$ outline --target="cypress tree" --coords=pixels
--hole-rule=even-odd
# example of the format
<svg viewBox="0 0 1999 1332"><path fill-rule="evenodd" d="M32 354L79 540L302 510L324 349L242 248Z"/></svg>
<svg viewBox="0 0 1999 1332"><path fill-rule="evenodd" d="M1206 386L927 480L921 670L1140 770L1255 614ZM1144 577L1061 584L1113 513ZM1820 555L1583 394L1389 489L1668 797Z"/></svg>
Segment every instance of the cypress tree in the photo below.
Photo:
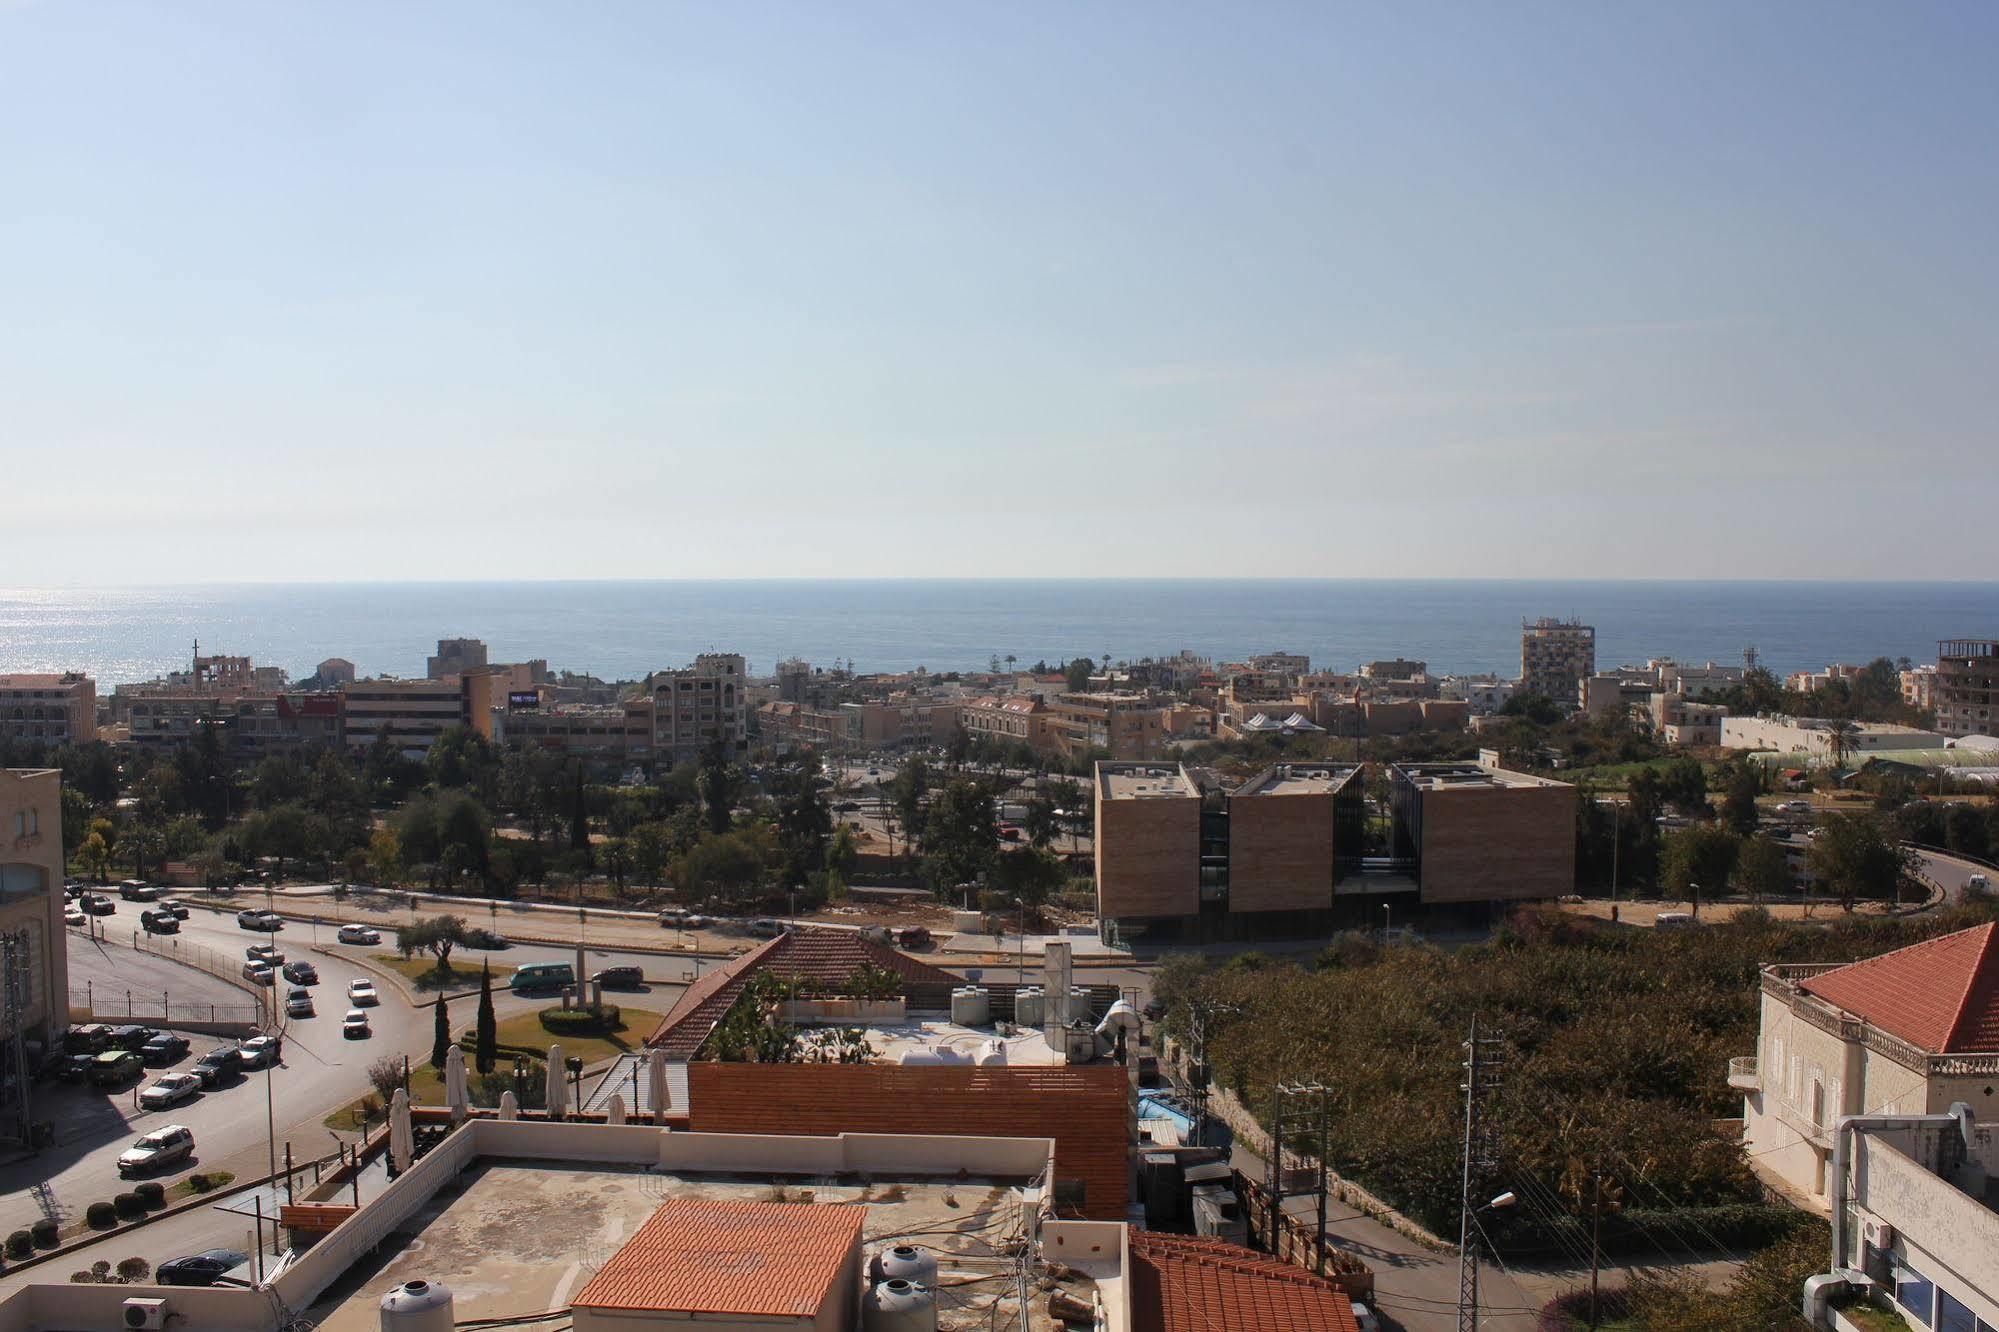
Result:
<svg viewBox="0 0 1999 1332"><path fill-rule="evenodd" d="M446 999L441 994L435 1006L435 1018L431 1064L441 1072L444 1067L451 1044L451 1032Z"/></svg>
<svg viewBox="0 0 1999 1332"><path fill-rule="evenodd" d="M497 1060L496 1018L494 1010L489 960L483 967L481 989L476 1019L475 1050L474 1062L476 1070L482 1074L494 1071Z"/></svg>

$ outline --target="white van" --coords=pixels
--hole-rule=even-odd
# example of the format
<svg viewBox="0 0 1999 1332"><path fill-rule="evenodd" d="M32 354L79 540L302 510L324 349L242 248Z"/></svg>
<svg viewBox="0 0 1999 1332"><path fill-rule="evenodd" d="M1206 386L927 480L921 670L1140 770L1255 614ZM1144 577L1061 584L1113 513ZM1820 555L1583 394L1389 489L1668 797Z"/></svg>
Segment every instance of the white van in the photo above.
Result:
<svg viewBox="0 0 1999 1332"><path fill-rule="evenodd" d="M1695 923L1695 919L1689 912L1660 912L1655 919L1655 930L1671 930L1691 928Z"/></svg>

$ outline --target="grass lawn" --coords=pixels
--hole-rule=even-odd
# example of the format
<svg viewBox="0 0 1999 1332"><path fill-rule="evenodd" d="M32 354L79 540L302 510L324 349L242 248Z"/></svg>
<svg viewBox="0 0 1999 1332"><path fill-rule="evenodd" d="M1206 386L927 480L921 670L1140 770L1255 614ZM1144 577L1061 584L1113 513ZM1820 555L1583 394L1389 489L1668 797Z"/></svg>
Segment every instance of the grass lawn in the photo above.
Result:
<svg viewBox="0 0 1999 1332"><path fill-rule="evenodd" d="M621 1006L619 1028L610 1035L582 1037L571 1034L555 1035L542 1026L538 1013L521 1014L500 1022L495 1033L500 1045L518 1046L545 1051L551 1043L561 1042L565 1057L581 1057L586 1065L638 1050L663 1017L662 1012Z"/></svg>
<svg viewBox="0 0 1999 1332"><path fill-rule="evenodd" d="M1884 1311L1863 1303L1855 1303L1843 1307L1839 1310L1847 1319L1867 1332L1913 1332L1909 1323L1899 1312Z"/></svg>
<svg viewBox="0 0 1999 1332"><path fill-rule="evenodd" d="M442 975L436 970L434 958L427 954L419 954L407 959L395 954L371 954L370 960L396 972L410 980L420 991L433 992L440 990L455 991L478 988L483 962L468 962L465 958L454 956L451 971ZM496 963L491 967L493 984L496 992L505 989L514 969L511 965Z"/></svg>
<svg viewBox="0 0 1999 1332"><path fill-rule="evenodd" d="M342 1131L354 1131L380 1124L386 1116L386 1108L371 1089L358 1096L346 1105L325 1116L323 1122L327 1128ZM410 1092L412 1105L444 1105L444 1091L442 1073L427 1062L412 1059L410 1070ZM370 1101L376 1102L374 1110L364 1126L361 1114L363 1104Z"/></svg>

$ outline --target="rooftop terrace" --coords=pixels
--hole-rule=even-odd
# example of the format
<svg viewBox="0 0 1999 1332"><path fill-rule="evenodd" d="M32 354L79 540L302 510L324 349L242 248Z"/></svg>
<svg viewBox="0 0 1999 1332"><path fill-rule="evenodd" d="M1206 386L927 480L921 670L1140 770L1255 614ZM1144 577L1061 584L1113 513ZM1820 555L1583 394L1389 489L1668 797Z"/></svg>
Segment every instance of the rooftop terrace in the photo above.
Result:
<svg viewBox="0 0 1999 1332"><path fill-rule="evenodd" d="M1172 763L1098 763L1097 776L1101 798L1116 800L1174 798L1196 798L1199 793L1180 768Z"/></svg>
<svg viewBox="0 0 1999 1332"><path fill-rule="evenodd" d="M1421 790L1448 790L1490 788L1524 789L1561 786L1565 783L1509 770L1459 762L1413 763L1395 765L1392 772Z"/></svg>
<svg viewBox="0 0 1999 1332"><path fill-rule="evenodd" d="M1238 796L1331 794L1341 790L1361 772L1359 765L1338 763L1294 763L1273 766L1242 785L1234 794Z"/></svg>

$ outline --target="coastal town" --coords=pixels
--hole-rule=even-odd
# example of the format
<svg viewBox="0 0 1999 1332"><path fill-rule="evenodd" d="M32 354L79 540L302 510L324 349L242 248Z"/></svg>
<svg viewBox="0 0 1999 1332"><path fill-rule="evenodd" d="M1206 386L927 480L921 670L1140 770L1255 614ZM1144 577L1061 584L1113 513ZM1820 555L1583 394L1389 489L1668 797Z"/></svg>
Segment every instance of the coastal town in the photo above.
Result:
<svg viewBox="0 0 1999 1332"><path fill-rule="evenodd" d="M1518 676L1446 676L1401 657L1335 667L1292 652L992 663L987 671L881 673L712 652L629 681L493 660L478 638L439 639L420 677L363 677L337 657L306 675L196 648L184 672L105 685L78 672L0 675L8 1036L0 1130L11 1143L0 1327L209 1326L416 1327L528 1317L616 1327L774 1319L831 1327L1180 1329L1198 1307L1232 1328L1759 1327L1800 1307L1821 1326L1977 1327L1996 1318L1999 960L1988 860L1999 840L1999 641L1944 640L1934 662L1876 660L1775 676L1756 661L1600 665L1592 625L1544 617L1521 624ZM575 1231L490 1236L555 1177L598 1198ZM688 1269L717 1247L783 1291Z"/></svg>

